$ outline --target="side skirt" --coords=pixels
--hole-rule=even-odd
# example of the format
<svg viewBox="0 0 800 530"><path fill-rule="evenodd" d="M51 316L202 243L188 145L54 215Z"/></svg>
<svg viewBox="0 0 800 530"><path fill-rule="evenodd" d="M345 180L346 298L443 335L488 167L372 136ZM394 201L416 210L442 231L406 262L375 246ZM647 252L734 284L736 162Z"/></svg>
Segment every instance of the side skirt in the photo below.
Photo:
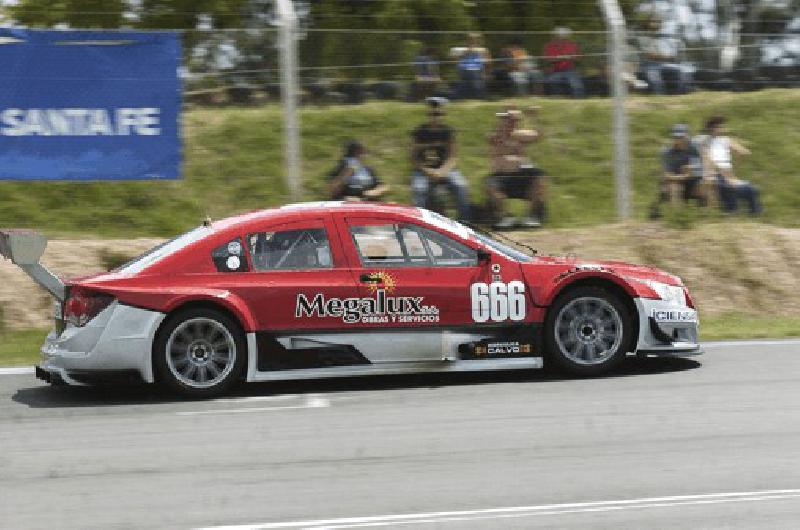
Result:
<svg viewBox="0 0 800 530"><path fill-rule="evenodd" d="M377 364L346 366L327 368L317 368L260 372L248 369L248 382L312 379L343 377L444 372L462 372L525 369L540 369L544 366L542 357L527 357L523 358L480 360L465 360L410 363L412 362L389 362ZM255 368L254 364L248 365Z"/></svg>

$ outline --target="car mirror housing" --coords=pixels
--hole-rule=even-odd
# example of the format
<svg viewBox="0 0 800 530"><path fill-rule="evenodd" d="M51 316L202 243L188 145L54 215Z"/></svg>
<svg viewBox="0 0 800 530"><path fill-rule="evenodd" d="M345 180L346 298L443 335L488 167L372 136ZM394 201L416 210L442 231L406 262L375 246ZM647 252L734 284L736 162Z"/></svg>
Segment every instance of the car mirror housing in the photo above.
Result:
<svg viewBox="0 0 800 530"><path fill-rule="evenodd" d="M477 256L478 264L485 264L490 262L492 257L491 253L485 250L481 249L480 248L477 252Z"/></svg>

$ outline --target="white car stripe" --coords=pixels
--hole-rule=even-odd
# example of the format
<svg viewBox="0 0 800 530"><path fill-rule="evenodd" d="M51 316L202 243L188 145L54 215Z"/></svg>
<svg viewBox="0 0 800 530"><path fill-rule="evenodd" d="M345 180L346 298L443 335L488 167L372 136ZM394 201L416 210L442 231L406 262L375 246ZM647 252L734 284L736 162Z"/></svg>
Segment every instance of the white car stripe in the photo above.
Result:
<svg viewBox="0 0 800 530"><path fill-rule="evenodd" d="M31 374L35 371L33 367L24 366L26 367L16 367L0 368L0 375L12 375Z"/></svg>

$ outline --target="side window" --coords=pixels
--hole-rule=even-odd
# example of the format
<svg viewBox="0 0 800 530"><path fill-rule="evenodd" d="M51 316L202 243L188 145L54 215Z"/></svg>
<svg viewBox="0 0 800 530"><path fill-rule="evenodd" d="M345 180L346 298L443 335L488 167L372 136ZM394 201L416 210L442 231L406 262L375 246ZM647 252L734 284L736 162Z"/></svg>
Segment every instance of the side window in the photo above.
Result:
<svg viewBox="0 0 800 530"><path fill-rule="evenodd" d="M404 226L401 229L402 240L408 253L409 257L413 260L422 261L429 265L428 255L423 240L419 233Z"/></svg>
<svg viewBox="0 0 800 530"><path fill-rule="evenodd" d="M252 233L247 236L248 245L253 265L254 271L283 270L295 270L331 268L333 264L331 252L325 228L313 228L271 232L264 232Z"/></svg>
<svg viewBox="0 0 800 530"><path fill-rule="evenodd" d="M414 227L413 229L418 232L426 244L433 260L436 266L476 266L478 262L477 257L477 252L473 249L438 232L420 227Z"/></svg>
<svg viewBox="0 0 800 530"><path fill-rule="evenodd" d="M362 264L366 266L472 266L477 264L477 255L474 250L437 232L413 225L384 224L380 225L350 226L350 230L361 259Z"/></svg>
<svg viewBox="0 0 800 530"><path fill-rule="evenodd" d="M351 226L350 230L361 259L363 265L403 266L408 264L407 258L408 254L400 237L399 226L395 224Z"/></svg>
<svg viewBox="0 0 800 530"><path fill-rule="evenodd" d="M244 256L242 242L241 238L236 238L216 248L212 252L212 259L216 267L219 272L245 272L249 271L247 261Z"/></svg>

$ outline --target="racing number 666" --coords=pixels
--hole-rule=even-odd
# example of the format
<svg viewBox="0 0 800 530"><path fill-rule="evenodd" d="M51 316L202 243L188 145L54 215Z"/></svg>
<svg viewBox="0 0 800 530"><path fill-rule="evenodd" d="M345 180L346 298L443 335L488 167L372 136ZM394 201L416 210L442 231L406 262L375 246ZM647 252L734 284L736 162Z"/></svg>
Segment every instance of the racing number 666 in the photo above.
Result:
<svg viewBox="0 0 800 530"><path fill-rule="evenodd" d="M523 282L515 280L508 283L494 282L489 284L483 283L475 283L471 285L472 318L475 322L482 323L490 320L495 322L508 320L517 321L524 320L526 315L525 286Z"/></svg>

